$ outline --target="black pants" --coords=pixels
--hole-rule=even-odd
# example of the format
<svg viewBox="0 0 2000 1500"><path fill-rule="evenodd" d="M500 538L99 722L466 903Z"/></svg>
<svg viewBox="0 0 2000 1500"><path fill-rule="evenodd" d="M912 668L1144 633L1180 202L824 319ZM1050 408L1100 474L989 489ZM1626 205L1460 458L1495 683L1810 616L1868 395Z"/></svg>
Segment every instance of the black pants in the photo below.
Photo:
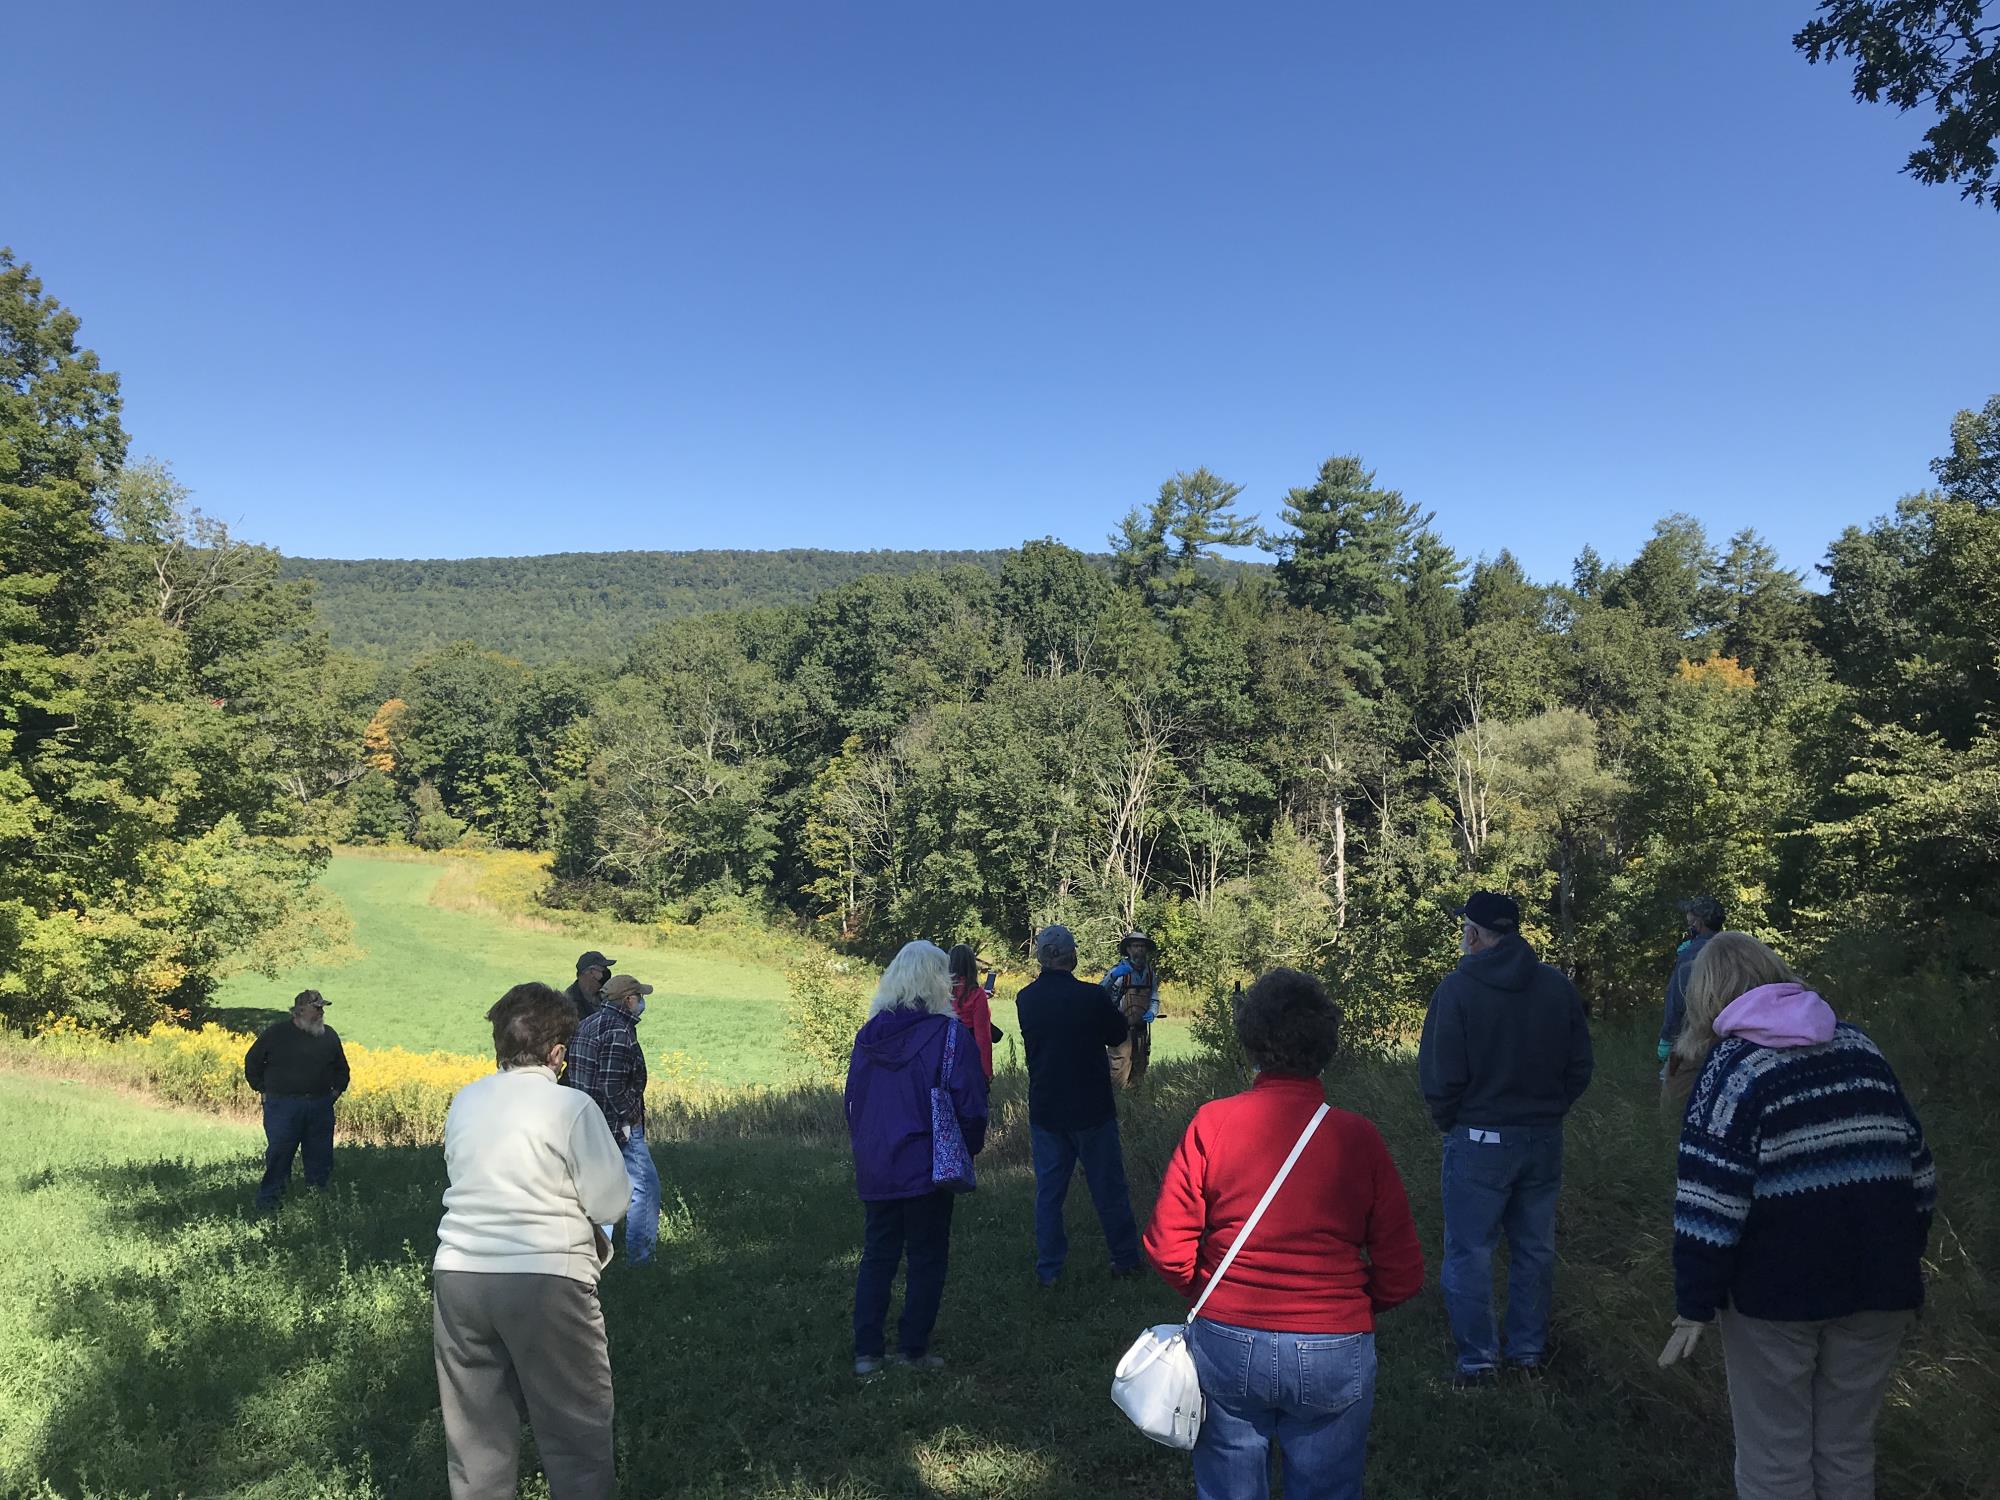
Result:
<svg viewBox="0 0 2000 1500"><path fill-rule="evenodd" d="M295 1155L303 1151L305 1179L309 1187L324 1188L330 1179L333 1157L334 1103L331 1095L313 1097L265 1095L262 1113L267 1140L266 1166L257 1197L258 1207L275 1207L289 1186Z"/></svg>
<svg viewBox="0 0 2000 1500"><path fill-rule="evenodd" d="M900 1353L913 1357L926 1353L940 1306L947 1272L951 1223L955 1193L937 1191L917 1198L865 1202L864 1246L856 1283L854 1315L854 1350L856 1357L881 1357L885 1352L885 1324L893 1280L906 1251L908 1264L903 1309L898 1329Z"/></svg>

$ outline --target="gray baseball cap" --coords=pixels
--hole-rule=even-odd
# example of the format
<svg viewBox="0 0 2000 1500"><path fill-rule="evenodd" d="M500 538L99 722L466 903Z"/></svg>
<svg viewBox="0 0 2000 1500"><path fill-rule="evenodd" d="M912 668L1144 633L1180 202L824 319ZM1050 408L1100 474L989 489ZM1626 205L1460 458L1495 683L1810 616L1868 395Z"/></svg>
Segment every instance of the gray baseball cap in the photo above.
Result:
<svg viewBox="0 0 2000 1500"><path fill-rule="evenodd" d="M1046 967L1055 964L1073 963L1077 956L1077 946L1073 935L1067 927L1052 924L1042 929L1036 937L1035 950L1037 962Z"/></svg>

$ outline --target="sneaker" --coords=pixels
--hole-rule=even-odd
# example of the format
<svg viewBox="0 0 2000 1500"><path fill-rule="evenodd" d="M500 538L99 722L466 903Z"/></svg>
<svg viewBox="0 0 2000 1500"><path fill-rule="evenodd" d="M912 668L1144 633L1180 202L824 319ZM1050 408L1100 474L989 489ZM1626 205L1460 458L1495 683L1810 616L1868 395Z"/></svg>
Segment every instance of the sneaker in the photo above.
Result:
<svg viewBox="0 0 2000 1500"><path fill-rule="evenodd" d="M942 1357L933 1353L925 1353L917 1355L898 1354L895 1358L898 1364L916 1371L927 1372L942 1371L947 1364Z"/></svg>
<svg viewBox="0 0 2000 1500"><path fill-rule="evenodd" d="M1452 1389L1459 1392L1487 1389L1496 1386L1498 1382L1498 1372L1490 1366L1481 1368L1455 1370L1451 1382Z"/></svg>
<svg viewBox="0 0 2000 1500"><path fill-rule="evenodd" d="M858 1356L854 1362L854 1375L865 1378L881 1372L884 1361L880 1356Z"/></svg>
<svg viewBox="0 0 2000 1500"><path fill-rule="evenodd" d="M1527 1381L1536 1382L1546 1379L1548 1368L1539 1360L1508 1362L1505 1368L1508 1375Z"/></svg>
<svg viewBox="0 0 2000 1500"><path fill-rule="evenodd" d="M1121 1267L1113 1266L1109 1274L1115 1279L1128 1279L1142 1275L1143 1267L1136 1265Z"/></svg>

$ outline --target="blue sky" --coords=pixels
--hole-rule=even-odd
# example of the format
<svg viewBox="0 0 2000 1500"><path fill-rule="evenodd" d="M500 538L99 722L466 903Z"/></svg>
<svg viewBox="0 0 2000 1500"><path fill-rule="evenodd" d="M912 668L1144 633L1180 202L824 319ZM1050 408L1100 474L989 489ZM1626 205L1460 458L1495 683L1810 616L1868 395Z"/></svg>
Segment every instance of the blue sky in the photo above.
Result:
<svg viewBox="0 0 2000 1500"><path fill-rule="evenodd" d="M1090 549L1172 472L1206 463L1266 516L1331 453L1355 451L1424 506L1463 554L1511 548L1541 577L1561 576L1584 542L1625 558L1666 511L1689 510L1719 535L1753 524L1805 568L1834 534L1926 483L1952 413L2000 389L2000 216L1897 173L1925 122L1850 100L1846 73L1808 66L1787 41L1812 0L1428 5L711 0L642 6L45 4L17 11L0 234L84 320L85 339L123 374L134 451L168 458L204 506L249 536L307 556L456 556L632 548L1002 546L1047 533Z"/></svg>

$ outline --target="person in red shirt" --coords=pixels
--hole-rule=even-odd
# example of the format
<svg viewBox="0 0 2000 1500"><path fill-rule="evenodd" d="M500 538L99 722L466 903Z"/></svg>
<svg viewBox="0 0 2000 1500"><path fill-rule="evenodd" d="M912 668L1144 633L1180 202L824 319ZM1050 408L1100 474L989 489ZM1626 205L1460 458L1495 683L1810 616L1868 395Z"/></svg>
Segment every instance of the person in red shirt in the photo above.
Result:
<svg viewBox="0 0 2000 1500"><path fill-rule="evenodd" d="M989 1082L993 1075L993 1046L996 1038L990 1012L990 993L978 982L976 957L973 947L959 943L950 950L948 960L952 1000L958 1019L970 1029L978 1046L982 1068Z"/></svg>
<svg viewBox="0 0 2000 1500"><path fill-rule="evenodd" d="M1331 1500L1360 1496L1376 1377L1374 1316L1415 1296L1423 1284L1424 1262L1403 1182L1377 1128L1359 1115L1332 1108L1318 1127L1239 1255L1191 1328L1190 1344L1208 1408L1192 1458L1198 1500L1261 1500L1268 1495L1269 1447L1275 1439L1283 1459L1285 1495ZM1236 1000L1235 1029L1258 1075L1251 1089L1198 1109L1170 1162L1143 1243L1156 1270L1191 1304L1207 1284L1326 1095L1320 1076L1338 1048L1339 1011L1317 978L1279 968L1258 979Z"/></svg>

